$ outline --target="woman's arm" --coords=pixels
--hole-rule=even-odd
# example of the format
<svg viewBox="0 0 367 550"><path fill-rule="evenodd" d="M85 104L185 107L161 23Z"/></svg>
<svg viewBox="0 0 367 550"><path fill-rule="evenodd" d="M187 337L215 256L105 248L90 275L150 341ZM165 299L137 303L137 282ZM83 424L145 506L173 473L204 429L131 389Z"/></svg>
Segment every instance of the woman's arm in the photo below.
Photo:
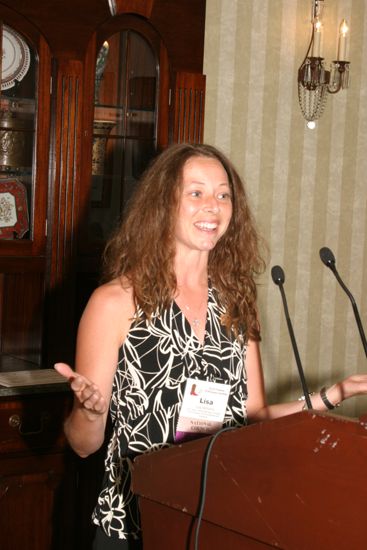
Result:
<svg viewBox="0 0 367 550"><path fill-rule="evenodd" d="M258 342L253 341L249 341L247 349L246 358L247 385L248 389L247 412L249 422L276 418L299 412L304 408L305 401L296 401L285 403L271 405L267 405L265 395L263 373ZM338 405L344 400L357 395L367 394L367 375L352 375L342 381L335 384L328 388L326 392L327 400L334 405ZM321 397L320 393L316 393L311 396L312 408L315 410L326 411L328 408Z"/></svg>
<svg viewBox="0 0 367 550"><path fill-rule="evenodd" d="M117 365L119 349L129 329L134 311L134 307L131 290L124 290L119 281L114 281L98 288L92 295L86 307L81 319L78 330L75 372L67 364L59 363L55 365L56 370L68 379L74 394L74 402L72 410L65 423L65 433L71 446L78 455L85 457L98 450L103 443L110 399L112 390L113 380Z"/></svg>

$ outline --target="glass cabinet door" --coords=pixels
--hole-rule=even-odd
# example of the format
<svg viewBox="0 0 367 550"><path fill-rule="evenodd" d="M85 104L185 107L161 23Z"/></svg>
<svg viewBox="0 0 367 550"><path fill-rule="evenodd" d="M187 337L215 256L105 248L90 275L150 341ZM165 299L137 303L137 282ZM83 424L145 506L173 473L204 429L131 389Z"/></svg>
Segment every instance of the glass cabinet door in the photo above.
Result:
<svg viewBox="0 0 367 550"><path fill-rule="evenodd" d="M46 216L48 135L43 133L39 142L36 137L39 97L42 104L42 117L40 127L49 128L49 107L47 103L50 93L47 84L41 88L40 83L48 83L50 72L50 56L48 47L42 36L32 27L19 21L19 27L15 28L7 21L0 21L0 36L2 51L0 70L1 74L0 105L0 371L38 368L41 364L43 304L45 288L45 222ZM22 33L22 28L27 28L33 41ZM36 163L36 148L41 162Z"/></svg>
<svg viewBox="0 0 367 550"><path fill-rule="evenodd" d="M34 49L21 34L5 24L0 25L0 35L2 46L0 112L0 240L21 239L32 239L31 217L33 196L33 163L35 136L36 102L36 83L38 60Z"/></svg>
<svg viewBox="0 0 367 550"><path fill-rule="evenodd" d="M92 165L92 177L88 229L90 240L104 242L120 217L139 177L156 151L158 64L151 46L138 32L125 30L112 35L104 42L98 54L96 64Z"/></svg>

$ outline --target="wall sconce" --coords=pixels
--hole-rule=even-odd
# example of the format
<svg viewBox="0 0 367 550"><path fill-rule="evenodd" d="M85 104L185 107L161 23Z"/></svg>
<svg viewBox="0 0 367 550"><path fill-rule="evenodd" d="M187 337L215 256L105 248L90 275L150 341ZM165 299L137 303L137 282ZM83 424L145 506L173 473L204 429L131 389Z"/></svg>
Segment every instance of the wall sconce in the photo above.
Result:
<svg viewBox="0 0 367 550"><path fill-rule="evenodd" d="M334 94L349 87L349 67L350 63L346 60L347 56L347 45L349 29L346 21L343 19L339 28L339 34L337 60L332 62L330 70L326 70L324 64L324 59L321 55L322 23L321 19L324 0L313 0L312 5L312 33L310 43L305 57L298 71L298 93L300 108L309 128L314 128L316 124L315 121L320 118L325 108L327 97L329 93Z"/></svg>

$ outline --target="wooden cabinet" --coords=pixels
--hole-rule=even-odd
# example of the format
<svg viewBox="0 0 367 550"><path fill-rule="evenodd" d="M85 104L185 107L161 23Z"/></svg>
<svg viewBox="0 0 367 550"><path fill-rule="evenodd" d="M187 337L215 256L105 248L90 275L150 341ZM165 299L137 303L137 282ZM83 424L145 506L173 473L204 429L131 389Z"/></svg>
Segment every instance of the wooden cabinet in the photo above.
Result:
<svg viewBox="0 0 367 550"><path fill-rule="evenodd" d="M15 185L10 191L1 182L19 180L25 190L28 229L22 233L9 230L0 207L0 371L49 368L57 361L73 362L77 324L86 302L98 282L101 251L113 226L123 214L124 205L142 171L152 156L172 142L203 140L205 81L203 66L205 0L32 0L0 0L0 24L18 34L29 50L29 66L26 74L9 89L2 86L0 97L0 196L13 201ZM68 457L63 439L58 439L65 410L63 400L58 398L49 403L47 396L22 394L16 399L2 399L0 407L0 455L1 471L0 500L1 542L17 535L7 548L51 549L59 527L53 520L58 513L60 487L64 488L65 461ZM66 482L73 484L71 505L79 498L83 509L93 509L95 494L87 495L89 468L95 473L94 459L82 465L72 457L83 492L75 496L75 478L69 477ZM43 433L23 434L14 420L23 410L36 415ZM1 143L11 135L23 140L18 157L1 154ZM50 406L56 414L56 423L43 414ZM103 45L108 42L108 56L103 64ZM83 548L83 533L79 538L78 549ZM89 520L82 518L80 523L87 526ZM69 533L65 528L60 540ZM73 548L65 542L63 548Z"/></svg>
<svg viewBox="0 0 367 550"><path fill-rule="evenodd" d="M75 490L75 468L72 455L67 450L62 431L63 420L71 400L67 392L37 393L33 392L25 395L0 396L0 519L1 547L5 550L17 550L22 547L32 550L72 548L74 533L73 524L75 516L73 508L74 502L71 496Z"/></svg>
<svg viewBox="0 0 367 550"><path fill-rule="evenodd" d="M0 132L24 138L23 157L12 166L0 158L0 177L19 178L26 190L29 228L21 238L3 238L0 215L0 369L5 368L16 357L20 368L49 367L57 360L73 361L76 327L82 310L99 277L100 255L109 233L123 213L124 205L142 171L152 156L173 141L202 141L204 117L205 79L202 73L204 40L205 0L149 0L104 1L96 0L36 0L27 4L21 0L0 0L0 20L4 27L21 36L30 53L28 72L13 87L1 89ZM101 49L106 42L109 49L106 62L101 64ZM8 128L9 123L15 124L22 120L22 128Z"/></svg>
<svg viewBox="0 0 367 550"><path fill-rule="evenodd" d="M20 30L17 17L6 9L3 15L0 9L0 13L7 21L1 26L4 52L3 61L6 79L2 84L0 99L0 350L0 369L7 369L14 356L24 368L40 367L42 362L42 334L47 265L46 258L46 229L50 112L50 92L49 88L51 64L50 51L44 38L27 21Z"/></svg>

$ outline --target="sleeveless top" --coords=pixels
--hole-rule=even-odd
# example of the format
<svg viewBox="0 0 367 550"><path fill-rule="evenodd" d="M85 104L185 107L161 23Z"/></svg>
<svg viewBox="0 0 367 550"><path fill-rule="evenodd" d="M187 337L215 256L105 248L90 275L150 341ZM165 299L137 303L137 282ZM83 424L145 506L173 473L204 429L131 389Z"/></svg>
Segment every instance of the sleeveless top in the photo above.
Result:
<svg viewBox="0 0 367 550"><path fill-rule="evenodd" d="M100 526L108 536L123 539L128 537L139 538L139 521L136 499L130 490L130 469L135 455L164 448L173 443L187 377L229 384L231 388L225 415L223 426L238 426L246 424L247 416L246 410L247 388L245 366L245 347L244 338L234 338L219 321L224 310L218 303L215 290L209 287L206 327L204 343L200 343L183 313L174 301L164 313L154 315L150 322L143 320L133 323L119 353L119 359L114 379L110 409L113 428L106 455L103 487L93 514L93 521Z"/></svg>

